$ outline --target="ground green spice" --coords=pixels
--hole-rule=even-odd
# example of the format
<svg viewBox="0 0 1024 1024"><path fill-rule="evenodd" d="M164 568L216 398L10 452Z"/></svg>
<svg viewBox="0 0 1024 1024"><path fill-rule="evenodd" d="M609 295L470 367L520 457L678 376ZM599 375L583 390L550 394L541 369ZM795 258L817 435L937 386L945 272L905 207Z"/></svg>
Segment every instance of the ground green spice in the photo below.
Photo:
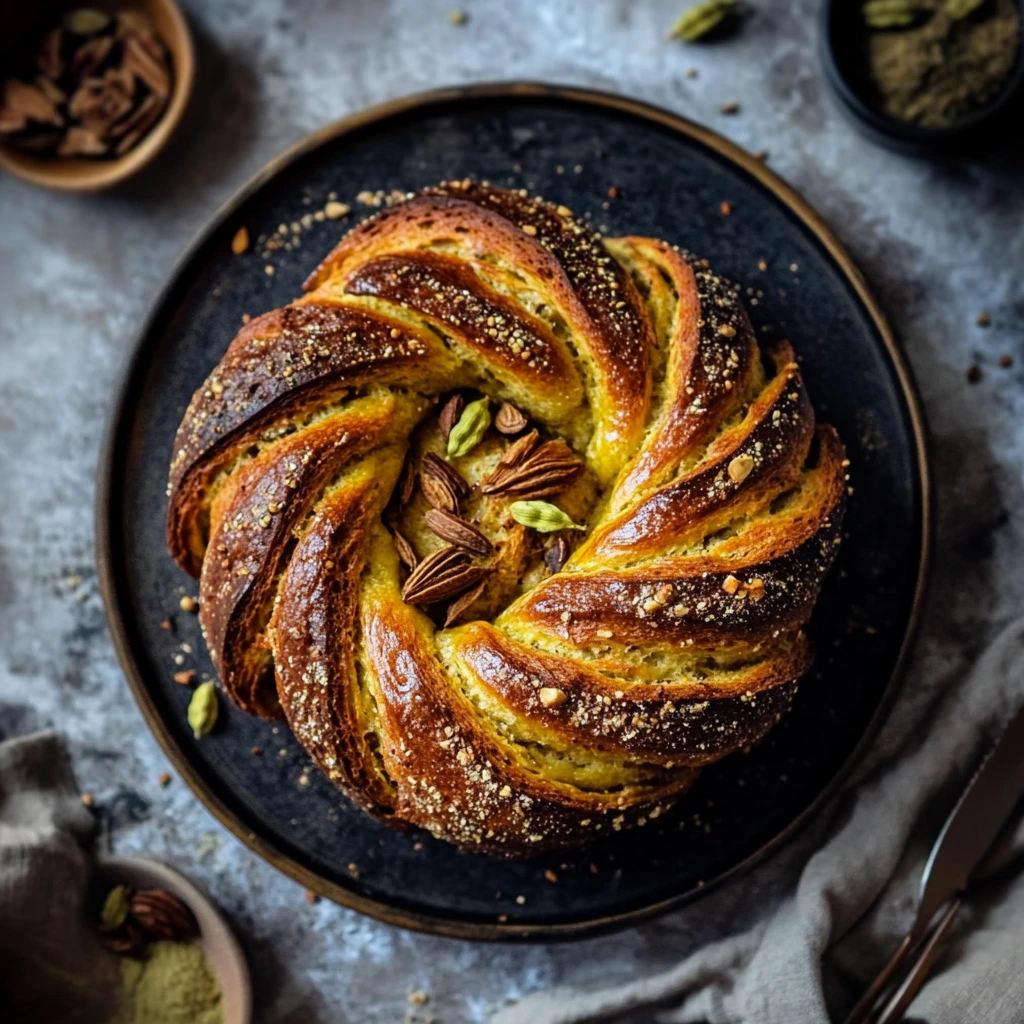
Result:
<svg viewBox="0 0 1024 1024"><path fill-rule="evenodd" d="M881 111L901 121L932 127L951 126L994 98L999 93L1018 60L1020 48L1020 19L1014 0L987 0L974 14L957 20L940 8L918 27L871 31L866 40L868 74Z"/></svg>
<svg viewBox="0 0 1024 1024"><path fill-rule="evenodd" d="M116 1024L224 1024L221 992L217 981L200 947L187 942L159 941L148 945L141 959L121 957L123 987L120 1011Z"/></svg>

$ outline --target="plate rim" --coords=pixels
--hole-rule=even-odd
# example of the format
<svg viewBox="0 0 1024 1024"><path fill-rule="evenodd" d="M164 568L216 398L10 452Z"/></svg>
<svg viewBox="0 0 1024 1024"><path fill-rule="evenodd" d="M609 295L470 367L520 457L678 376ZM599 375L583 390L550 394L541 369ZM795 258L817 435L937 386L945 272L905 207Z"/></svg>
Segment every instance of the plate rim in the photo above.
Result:
<svg viewBox="0 0 1024 1024"><path fill-rule="evenodd" d="M308 889L336 903L391 925L444 937L493 941L549 941L592 937L639 924L679 908L741 876L788 844L847 779L880 729L895 698L918 633L930 570L934 524L934 500L927 428L920 396L908 361L886 317L849 253L826 223L802 196L763 162L713 130L659 106L603 90L514 79L437 88L395 98L346 115L311 132L272 158L219 206L177 257L144 315L122 367L102 441L97 476L95 516L95 548L99 586L117 658L149 730L178 773L209 812L252 852ZM877 706L856 745L815 798L781 830L746 857L706 883L639 908L574 922L534 924L460 920L398 906L364 895L317 874L257 835L216 795L176 743L146 688L122 609L123 597L114 568L113 487L119 471L114 458L120 447L134 379L141 368L159 312L198 251L248 198L290 165L327 142L422 107L438 108L468 102L505 99L552 100L629 114L693 139L749 174L805 226L833 260L851 286L883 342L905 405L913 438L920 506L919 557L908 621L894 665Z"/></svg>

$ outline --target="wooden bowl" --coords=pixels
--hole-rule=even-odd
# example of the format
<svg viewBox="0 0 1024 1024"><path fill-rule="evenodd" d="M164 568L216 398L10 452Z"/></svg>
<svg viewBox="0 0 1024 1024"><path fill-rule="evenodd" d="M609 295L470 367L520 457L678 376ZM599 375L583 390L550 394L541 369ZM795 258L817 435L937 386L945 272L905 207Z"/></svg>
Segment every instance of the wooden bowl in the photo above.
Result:
<svg viewBox="0 0 1024 1024"><path fill-rule="evenodd" d="M222 995L224 1024L251 1024L252 1012L251 980L245 956L237 940L216 906L199 888L170 866L147 857L104 857L97 866L97 883L103 895L118 883L134 888L160 888L179 898L194 914L199 927L198 943L219 983Z"/></svg>
<svg viewBox="0 0 1024 1024"><path fill-rule="evenodd" d="M108 188L134 174L151 161L166 143L181 119L193 88L195 60L192 38L183 14L175 0L83 0L75 4L43 4L56 15L63 7L88 6L111 12L135 8L146 14L169 51L173 65L172 93L162 117L137 146L121 156L108 159L41 157L0 143L0 167L31 183L42 187L66 191L89 192ZM22 10L21 27L26 29L24 11L29 5L11 5ZM39 18L33 18L34 24L39 26ZM34 5L31 9L38 13L39 7Z"/></svg>

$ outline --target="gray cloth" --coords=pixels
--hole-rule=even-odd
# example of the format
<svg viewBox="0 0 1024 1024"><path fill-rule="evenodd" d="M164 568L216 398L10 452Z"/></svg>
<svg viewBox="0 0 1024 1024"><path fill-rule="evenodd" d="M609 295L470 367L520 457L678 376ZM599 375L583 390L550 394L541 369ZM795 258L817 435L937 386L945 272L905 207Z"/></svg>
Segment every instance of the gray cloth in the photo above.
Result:
<svg viewBox="0 0 1024 1024"><path fill-rule="evenodd" d="M119 983L117 961L104 949L89 918L87 903L92 866L88 848L95 830L92 816L82 804L61 741L52 733L46 732L0 742L0 1006L0 1019L11 1024L90 1024L111 1019Z"/></svg>
<svg viewBox="0 0 1024 1024"><path fill-rule="evenodd" d="M722 921L721 939L685 955L673 969L602 991L558 991L534 994L497 1014L492 1024L567 1024L603 1020L764 1024L815 1024L847 1010L911 924L923 862L942 822L980 757L1024 700L1024 619L1002 631L966 679L941 694L933 708L900 702L850 786L823 811L809 833L755 873L674 916L665 929L686 950L690 931L707 934L708 922ZM1012 864L1024 837L1012 824L997 851L1007 869L967 903L943 958L909 1010L908 1019L936 1024L1019 1024L1024 1018L1024 880L1015 879Z"/></svg>

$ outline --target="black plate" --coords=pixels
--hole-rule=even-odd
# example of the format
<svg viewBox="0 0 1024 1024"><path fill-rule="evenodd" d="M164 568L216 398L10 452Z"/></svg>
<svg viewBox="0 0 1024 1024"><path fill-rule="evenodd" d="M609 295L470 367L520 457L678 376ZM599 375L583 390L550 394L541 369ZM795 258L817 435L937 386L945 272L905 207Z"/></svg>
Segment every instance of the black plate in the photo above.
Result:
<svg viewBox="0 0 1024 1024"><path fill-rule="evenodd" d="M664 112L591 92L518 84L455 90L399 101L327 128L277 160L243 190L185 255L147 320L118 398L99 489L98 546L105 597L122 663L147 720L169 757L205 804L248 845L300 882L346 905L405 926L475 938L577 936L624 925L677 905L752 862L792 833L853 762L873 731L908 644L923 583L928 531L927 475L921 418L905 366L882 317L838 243L805 204L757 161L710 132ZM178 596L197 589L172 563L165 546L165 484L174 433L190 396L221 356L243 317L284 304L298 293L303 279L349 223L315 221L295 250L274 252L275 275L266 275L258 244L244 256L231 255L230 240L240 224L255 237L323 206L330 192L347 201L364 189L411 189L463 175L526 186L618 233L650 233L706 255L717 270L752 289L749 312L766 339L787 336L795 343L815 406L840 431L850 451L855 489L847 516L848 536L811 625L820 656L792 711L760 746L709 769L675 815L571 857L511 863L459 851L424 834L393 831L353 809L309 763L289 732L223 706L223 726L196 743L185 722L188 689L172 681L181 641L195 649L186 665L212 674L195 617L177 611ZM175 612L176 633L163 630L160 622ZM357 205L353 220L372 211Z"/></svg>

